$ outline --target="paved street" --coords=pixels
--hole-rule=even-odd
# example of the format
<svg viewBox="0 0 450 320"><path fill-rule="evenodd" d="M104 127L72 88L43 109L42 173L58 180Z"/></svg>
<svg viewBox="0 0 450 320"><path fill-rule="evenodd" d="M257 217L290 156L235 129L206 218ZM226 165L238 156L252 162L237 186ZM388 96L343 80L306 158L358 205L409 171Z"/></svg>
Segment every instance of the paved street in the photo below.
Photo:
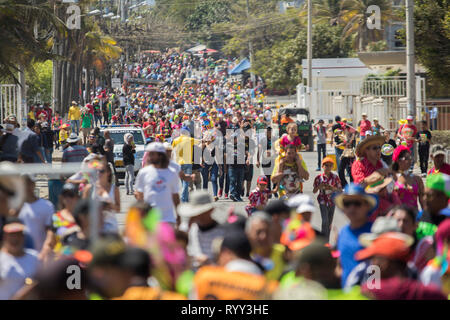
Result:
<svg viewBox="0 0 450 320"><path fill-rule="evenodd" d="M245 214L245 207L247 204L247 198L244 197L244 202L235 202L228 200L221 199L215 203L216 209L214 216L217 221L222 222L226 220L230 207L234 205L238 213ZM304 192L312 196L316 199L317 194L313 196L312 187L315 176L319 173L315 171L317 164L317 152L303 152L302 155L307 165L310 174L310 178L304 185ZM133 196L126 195L125 187L121 184L120 188L122 212L117 217L120 225L123 226L126 215L125 209L129 207L135 200ZM347 220L345 216L337 209L334 218L331 236L330 240L334 241L334 236L339 229L345 224ZM312 225L320 231L321 225L320 210L314 215L312 217ZM256 180L259 174L261 174L259 169L255 167L252 184L252 188L256 187ZM209 182L209 190L212 195L212 186ZM326 151L331 152L331 147Z"/></svg>
<svg viewBox="0 0 450 320"><path fill-rule="evenodd" d="M214 216L217 221L222 223L226 220L230 207L234 206L238 214L245 214L245 207L248 203L246 197L243 197L244 202L234 202L230 200L221 199L215 203L216 209ZM307 165L310 175L310 179L304 183L304 193L312 196L315 201L317 196L312 193L312 187L314 179L318 172L315 171L317 164L317 152L303 152L302 155ZM126 211L135 200L134 196L126 195L125 185L120 185L121 205L122 211L117 216L120 227L123 228L126 216ZM334 243L337 233L342 226L347 223L347 219L340 210L336 208L330 240ZM321 220L320 211L316 211L318 212L312 216L312 225L319 230L321 229ZM41 197L48 198L48 191L46 187L46 182L42 181L37 184ZM258 176L263 173L259 170L262 170L255 167L252 184L252 189L256 187L256 180ZM53 154L56 163L60 161L61 155L61 151L55 151L54 156ZM327 146L327 153L334 153L334 150L329 146ZM209 190L212 195L212 186L209 182ZM419 173L418 166L416 165L415 170L417 174Z"/></svg>

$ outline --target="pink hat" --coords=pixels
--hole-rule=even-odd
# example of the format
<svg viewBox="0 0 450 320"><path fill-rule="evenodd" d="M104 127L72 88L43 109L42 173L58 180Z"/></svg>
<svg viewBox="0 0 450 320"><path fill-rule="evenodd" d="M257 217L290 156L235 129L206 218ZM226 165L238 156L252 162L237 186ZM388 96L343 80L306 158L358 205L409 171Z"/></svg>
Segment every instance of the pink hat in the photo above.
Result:
<svg viewBox="0 0 450 320"><path fill-rule="evenodd" d="M403 145L399 145L394 151L393 156L392 158L393 162L397 162L398 159L401 153L406 150L407 151L411 154L410 149Z"/></svg>

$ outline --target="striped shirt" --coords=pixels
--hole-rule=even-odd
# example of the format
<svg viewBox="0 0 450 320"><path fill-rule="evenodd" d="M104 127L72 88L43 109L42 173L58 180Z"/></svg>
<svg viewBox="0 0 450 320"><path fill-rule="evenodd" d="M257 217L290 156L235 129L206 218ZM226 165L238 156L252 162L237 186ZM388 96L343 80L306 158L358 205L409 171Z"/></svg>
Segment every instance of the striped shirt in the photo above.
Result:
<svg viewBox="0 0 450 320"><path fill-rule="evenodd" d="M85 157L88 156L88 152L86 148L83 146L77 145L73 145L75 146L70 146L66 149L65 149L63 153L62 162L82 162Z"/></svg>

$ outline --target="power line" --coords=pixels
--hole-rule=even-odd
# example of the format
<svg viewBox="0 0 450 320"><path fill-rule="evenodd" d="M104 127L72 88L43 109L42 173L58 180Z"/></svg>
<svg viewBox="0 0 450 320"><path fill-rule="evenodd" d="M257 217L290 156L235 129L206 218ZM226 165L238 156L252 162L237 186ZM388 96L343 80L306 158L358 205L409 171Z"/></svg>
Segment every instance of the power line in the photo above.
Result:
<svg viewBox="0 0 450 320"><path fill-rule="evenodd" d="M280 24L297 19L297 17L286 18L284 17L280 17L270 20L265 20L261 22L263 23L248 24L236 26L215 31L210 30L208 31L184 32L183 31L163 32L145 32L149 35L162 36L172 35L181 36L192 36L197 35L201 36L206 34L211 35L215 35L226 34L231 32L235 32L245 30L249 30L269 26L275 24ZM113 36L115 35L110 35Z"/></svg>

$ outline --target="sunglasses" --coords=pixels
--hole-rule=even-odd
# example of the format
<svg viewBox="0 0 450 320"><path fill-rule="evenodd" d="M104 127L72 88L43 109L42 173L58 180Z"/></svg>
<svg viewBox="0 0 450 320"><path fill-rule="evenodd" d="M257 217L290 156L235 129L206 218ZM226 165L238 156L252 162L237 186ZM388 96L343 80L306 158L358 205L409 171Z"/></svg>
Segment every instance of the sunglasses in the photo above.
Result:
<svg viewBox="0 0 450 320"><path fill-rule="evenodd" d="M358 208L362 206L362 201L356 200L347 200L343 201L343 206L346 208L353 206L358 207Z"/></svg>

